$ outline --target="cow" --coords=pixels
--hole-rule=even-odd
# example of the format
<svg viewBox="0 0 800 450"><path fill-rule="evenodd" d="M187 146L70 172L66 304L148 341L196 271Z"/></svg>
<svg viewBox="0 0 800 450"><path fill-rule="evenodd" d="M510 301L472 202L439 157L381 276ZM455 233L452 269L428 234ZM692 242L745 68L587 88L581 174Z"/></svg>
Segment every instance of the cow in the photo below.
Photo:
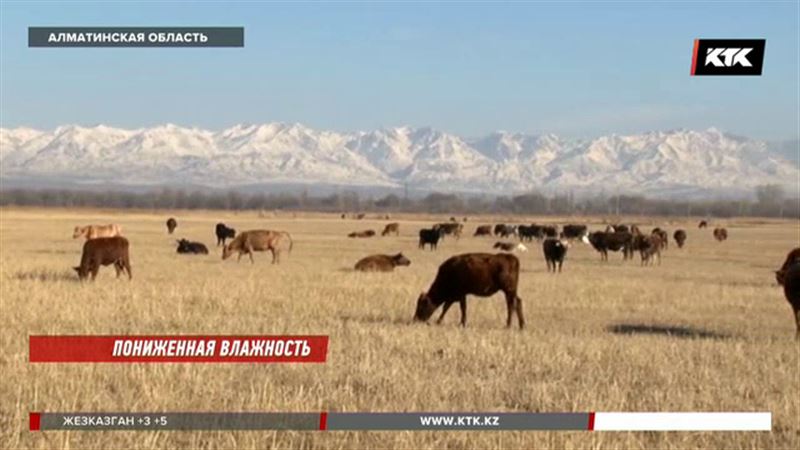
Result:
<svg viewBox="0 0 800 450"><path fill-rule="evenodd" d="M658 227L656 227L651 231L651 235L655 234L659 236L662 250L663 249L667 249L669 240L668 239L668 232Z"/></svg>
<svg viewBox="0 0 800 450"><path fill-rule="evenodd" d="M99 271L100 266L114 265L117 277L126 272L130 280L132 277L129 254L129 241L125 238L121 236L116 236L112 237L100 237L87 239L83 246L83 248L80 265L73 268L77 273L80 280L83 281L90 275L93 282Z"/></svg>
<svg viewBox="0 0 800 450"><path fill-rule="evenodd" d="M614 232L622 232L629 233L630 231L629 227L627 225L621 224L618 224L614 225L609 225L607 226L605 231L613 233Z"/></svg>
<svg viewBox="0 0 800 450"><path fill-rule="evenodd" d="M288 241L288 251L290 254L294 243L289 233L283 231L263 230L249 230L241 233L237 236L227 245L223 248L222 259L225 260L231 256L234 252L238 253L238 261L240 261L242 254L248 254L252 265L254 263L253 252L258 251L265 251L269 250L272 254L272 264L276 264L280 262L280 254Z"/></svg>
<svg viewBox="0 0 800 450"><path fill-rule="evenodd" d="M109 224L107 225L96 225L78 226L74 227L73 238L74 239L84 236L86 240L89 240L104 237L109 237L122 236L122 229L120 225L114 224Z"/></svg>
<svg viewBox="0 0 800 450"><path fill-rule="evenodd" d="M640 235L642 234L638 226L634 224L632 226L631 224L630 231L633 236Z"/></svg>
<svg viewBox="0 0 800 450"><path fill-rule="evenodd" d="M586 225L580 225L566 224L562 229L560 236L563 239L580 239L587 234L588 229Z"/></svg>
<svg viewBox="0 0 800 450"><path fill-rule="evenodd" d="M358 231L352 232L347 235L349 238L368 238L372 237L376 235L376 232L373 230L365 230L361 231Z"/></svg>
<svg viewBox="0 0 800 450"><path fill-rule="evenodd" d="M543 243L543 253L546 261L548 272L552 271L554 274L557 268L559 273L560 273L567 251L570 245L568 240L562 239L546 238Z"/></svg>
<svg viewBox="0 0 800 450"><path fill-rule="evenodd" d="M365 218L365 213L360 213L356 215L356 219L359 220L361 220Z"/></svg>
<svg viewBox="0 0 800 450"><path fill-rule="evenodd" d="M494 228L494 235L499 236L505 238L512 235L516 235L516 227L514 226L503 224L497 224Z"/></svg>
<svg viewBox="0 0 800 450"><path fill-rule="evenodd" d="M370 271L389 272L393 271L396 266L410 266L410 261L401 253L394 255L387 255L379 254L368 256L358 261L354 266L355 270L365 272Z"/></svg>
<svg viewBox="0 0 800 450"><path fill-rule="evenodd" d="M584 237L584 242L590 243L601 255L601 260L608 261L608 251L618 251L623 250L624 259L628 259L628 253L632 243L632 235L627 232L607 232L600 231L591 233Z"/></svg>
<svg viewBox="0 0 800 450"><path fill-rule="evenodd" d="M394 222L396 223L390 223L385 226L381 234L381 236L385 236L391 234L395 234L393 235L399 236L399 223Z"/></svg>
<svg viewBox="0 0 800 450"><path fill-rule="evenodd" d="M517 228L517 232L518 236L521 241L532 241L535 237L535 239L540 240L544 237L543 227L535 224L529 225L519 225Z"/></svg>
<svg viewBox="0 0 800 450"><path fill-rule="evenodd" d="M556 238L558 235L558 228L555 226L548 226L544 225L546 226L542 226L542 232L545 238Z"/></svg>
<svg viewBox="0 0 800 450"><path fill-rule="evenodd" d="M503 251L512 252L517 248L517 244L515 243L507 242L503 242L497 241L493 246L494 249L499 249Z"/></svg>
<svg viewBox="0 0 800 450"><path fill-rule="evenodd" d="M168 232L168 234L173 234L173 233L177 226L177 220L171 217L166 221L166 225Z"/></svg>
<svg viewBox="0 0 800 450"><path fill-rule="evenodd" d="M492 230L491 225L482 225L477 227L474 236L491 236L492 234Z"/></svg>
<svg viewBox="0 0 800 450"><path fill-rule="evenodd" d="M678 247L679 248L683 248L684 245L687 238L687 234L685 230L681 229L679 229L674 232L673 237Z"/></svg>
<svg viewBox="0 0 800 450"><path fill-rule="evenodd" d="M724 228L715 228L712 233L714 238L718 241L721 242L727 239L728 237L728 233L726 229Z"/></svg>
<svg viewBox="0 0 800 450"><path fill-rule="evenodd" d="M418 247L424 250L425 244L429 244L431 250L436 249L439 241L442 235L442 230L433 228L431 229L421 229L419 232L419 242Z"/></svg>
<svg viewBox="0 0 800 450"><path fill-rule="evenodd" d="M520 262L516 256L508 254L469 253L453 256L440 265L436 277L427 292L423 292L418 298L414 317L415 321L427 321L439 306L443 304L443 310L436 322L441 323L447 311L453 303L458 302L461 310L461 326L466 327L467 310L466 305L466 295L489 297L501 290L505 295L507 306L507 327L511 326L513 314L516 313L520 330L525 327L521 301L517 294Z"/></svg>
<svg viewBox="0 0 800 450"><path fill-rule="evenodd" d="M215 228L215 232L217 239L217 246L221 245L225 246L227 239L231 239L235 238L236 232L234 228L229 228L223 223L218 223Z"/></svg>
<svg viewBox="0 0 800 450"><path fill-rule="evenodd" d="M794 248L787 256L781 268L775 272L776 280L784 288L784 295L791 306L793 311L796 324L796 339L800 340L800 248Z"/></svg>
<svg viewBox="0 0 800 450"><path fill-rule="evenodd" d="M189 241L185 239L177 240L178 246L176 252L180 254L208 254L209 252L206 246L202 243Z"/></svg>
<svg viewBox="0 0 800 450"><path fill-rule="evenodd" d="M700 229L705 228L709 225L708 224L706 220L701 220L698 225L699 230Z"/></svg>
<svg viewBox="0 0 800 450"><path fill-rule="evenodd" d="M443 238L447 235L453 235L458 240L463 230L463 224L456 222L451 222L449 223L442 223L434 225L433 228L435 230L440 230Z"/></svg>
<svg viewBox="0 0 800 450"><path fill-rule="evenodd" d="M661 250L664 245L661 235L658 233L654 233L649 236L641 236L641 245L639 249L641 257L641 266L652 265L654 260L658 259L658 265L661 265Z"/></svg>

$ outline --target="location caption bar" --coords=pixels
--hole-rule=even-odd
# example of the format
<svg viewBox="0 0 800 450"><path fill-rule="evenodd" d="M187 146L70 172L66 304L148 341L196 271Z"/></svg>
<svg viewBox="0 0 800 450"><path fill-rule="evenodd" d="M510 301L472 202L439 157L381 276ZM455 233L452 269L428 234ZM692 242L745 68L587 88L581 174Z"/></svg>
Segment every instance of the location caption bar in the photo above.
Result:
<svg viewBox="0 0 800 450"><path fill-rule="evenodd" d="M641 412L535 413L339 413L333 412L311 413L268 413L264 412L212 413L191 412L173 413L67 413L38 412L29 414L30 431L65 430L102 431L131 430L173 431L178 430L293 430L348 431L418 431L449 430L494 431L498 430L537 431L755 431L770 431L772 422L770 412L673 412L663 413Z"/></svg>
<svg viewBox="0 0 800 450"><path fill-rule="evenodd" d="M79 47L83 48L94 47L113 47L117 48L134 47L244 47L244 27L28 27L28 47Z"/></svg>

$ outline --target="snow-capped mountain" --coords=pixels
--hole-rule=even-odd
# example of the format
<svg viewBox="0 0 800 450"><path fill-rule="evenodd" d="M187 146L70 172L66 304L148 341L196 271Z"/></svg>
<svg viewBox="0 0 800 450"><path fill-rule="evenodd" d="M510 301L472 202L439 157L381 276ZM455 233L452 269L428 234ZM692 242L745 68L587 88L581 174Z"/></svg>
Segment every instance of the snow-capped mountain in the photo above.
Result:
<svg viewBox="0 0 800 450"><path fill-rule="evenodd" d="M552 135L532 135L500 131L470 140L434 129L402 127L350 133L316 130L299 124L271 123L236 126L217 132L169 124L130 131L101 125L95 127L63 126L49 132L24 128L0 129L0 172L4 180L66 180L72 183L97 183L131 185L189 184L216 187L297 183L389 188L407 186L417 190L495 193L516 193L530 190L637 193L662 197L681 195L738 195L750 193L757 184L781 184L791 193L797 193L800 179L795 141L779 145L732 135L716 129L659 131L633 135L611 135L588 139L567 139Z"/></svg>

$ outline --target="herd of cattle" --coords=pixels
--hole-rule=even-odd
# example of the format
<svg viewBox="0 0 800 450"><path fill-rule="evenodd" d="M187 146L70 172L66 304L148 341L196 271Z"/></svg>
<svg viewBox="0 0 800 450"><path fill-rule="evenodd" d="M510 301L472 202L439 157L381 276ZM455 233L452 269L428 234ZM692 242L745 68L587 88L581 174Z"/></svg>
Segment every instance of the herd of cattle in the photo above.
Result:
<svg viewBox="0 0 800 450"><path fill-rule="evenodd" d="M441 264L430 288L419 296L414 318L426 322L439 306L444 306L437 322L441 322L452 303L458 302L461 310L461 325L466 326L466 295L486 297L502 291L506 298L508 313L506 326L510 326L515 313L521 329L524 325L522 301L517 294L520 261L512 252L523 252L528 250L523 242L540 241L548 272L561 272L567 252L574 240L591 245L600 255L602 261L608 261L608 252L622 252L623 260L632 259L638 251L643 266L661 262L661 252L669 247L669 236L666 230L656 227L646 234L636 225L609 225L602 231L590 231L586 225L568 224L561 227L535 224L525 225L496 224L477 226L473 235L506 238L517 237L519 242L496 241L493 248L509 253L467 253L451 257ZM122 228L116 224L75 227L73 238L85 237L80 265L74 268L81 281L89 277L94 280L101 266L113 265L118 276L125 274L132 278L128 240L122 236ZM238 253L238 259L247 254L253 264L255 251L271 251L273 263L279 263L282 250L292 251L293 243L290 234L284 231L251 230L238 233L221 222L214 227L218 247L222 246L222 260ZM780 269L775 272L777 282L783 286L785 296L793 309L798 339L800 339L800 247L789 253ZM449 236L458 240L464 232L464 225L451 217L450 221L419 230L418 248L435 250L439 242ZM372 254L354 264L357 271L393 271L396 266L410 266L410 260L401 253L393 255ZM178 239L177 254L209 254L207 247L202 243ZM672 236L678 248L683 248L687 240L687 231L678 228ZM381 236L399 236L400 223L394 222L384 226ZM360 230L347 235L351 238L370 238L378 235L374 230ZM729 238L726 228L715 228L711 234L719 243ZM172 235L179 224L174 218L169 218L166 223L168 233ZM708 223L702 220L697 227L706 228Z"/></svg>

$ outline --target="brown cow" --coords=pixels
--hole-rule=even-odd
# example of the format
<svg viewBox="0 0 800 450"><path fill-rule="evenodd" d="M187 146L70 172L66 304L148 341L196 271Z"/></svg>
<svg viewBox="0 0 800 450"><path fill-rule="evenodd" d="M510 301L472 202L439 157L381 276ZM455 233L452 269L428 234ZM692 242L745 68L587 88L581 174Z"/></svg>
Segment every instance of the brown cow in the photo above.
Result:
<svg viewBox="0 0 800 450"><path fill-rule="evenodd" d="M117 276L118 278L122 272L127 272L129 279L132 279L132 275L129 256L129 243L126 238L119 236L113 237L104 237L89 239L84 243L80 265L74 268L82 282L91 274L91 280L94 281L99 271L100 266L114 265Z"/></svg>
<svg viewBox="0 0 800 450"><path fill-rule="evenodd" d="M674 232L673 237L678 247L678 248L682 248L687 238L687 234L684 229L679 229Z"/></svg>
<svg viewBox="0 0 800 450"><path fill-rule="evenodd" d="M491 225L482 225L477 227L474 236L491 236L492 234L492 229Z"/></svg>
<svg viewBox="0 0 800 450"><path fill-rule="evenodd" d="M703 229L701 228L706 228L708 225L707 221L705 220L701 220L698 225L698 228Z"/></svg>
<svg viewBox="0 0 800 450"><path fill-rule="evenodd" d="M78 238L83 236L88 240L103 237L110 237L121 236L121 226L114 224L110 224L106 225L89 225L81 227L77 225L74 229L73 238Z"/></svg>
<svg viewBox="0 0 800 450"><path fill-rule="evenodd" d="M177 226L177 220L171 217L166 221L166 225L168 230L168 234L173 234L173 233Z"/></svg>
<svg viewBox="0 0 800 450"><path fill-rule="evenodd" d="M368 256L358 261L355 265L355 270L360 271L372 271L389 272L393 271L396 266L410 266L410 261L401 253L394 255L386 255L380 254Z"/></svg>
<svg viewBox="0 0 800 450"><path fill-rule="evenodd" d="M440 265L435 279L427 292L423 292L418 298L414 319L420 321L427 321L440 305L445 305L436 323L441 323L452 303L459 302L461 310L461 326L466 326L466 296L470 294L486 298L502 290L505 295L507 306L507 327L511 326L512 316L516 312L520 329L524 328L524 321L522 309L522 301L517 295L520 262L516 256L508 254L468 253L451 257Z"/></svg>
<svg viewBox="0 0 800 450"><path fill-rule="evenodd" d="M728 233L726 229L724 228L715 228L713 231L713 235L716 240L720 242L725 241L728 237Z"/></svg>
<svg viewBox="0 0 800 450"><path fill-rule="evenodd" d="M652 265L654 259L658 259L658 265L661 265L661 250L664 246L660 233L655 233L655 232L649 236L640 236L641 239L637 241L640 245L639 249L641 257L641 265L644 266L649 264Z"/></svg>
<svg viewBox="0 0 800 450"><path fill-rule="evenodd" d="M781 268L775 272L777 282L783 286L785 297L792 307L796 324L796 338L800 341L800 248L794 248L787 256Z"/></svg>
<svg viewBox="0 0 800 450"><path fill-rule="evenodd" d="M663 249L667 249L669 240L668 239L668 235L667 231L662 229L658 227L657 227L652 230L651 235L654 234L659 236L662 250Z"/></svg>
<svg viewBox="0 0 800 450"><path fill-rule="evenodd" d="M385 236L389 234L394 234L399 237L399 223L394 222L396 223L391 223L387 224L381 234L383 236Z"/></svg>
<svg viewBox="0 0 800 450"><path fill-rule="evenodd" d="M265 251L269 250L272 254L272 264L279 263L280 258L280 254L286 242L288 242L288 251L291 252L293 246L293 242L289 233L281 231L263 230L250 230L243 232L237 236L227 245L223 249L222 259L224 260L231 256L234 252L238 252L238 261L240 261L242 254L248 254L252 263L254 263L253 252L258 251Z"/></svg>
<svg viewBox="0 0 800 450"><path fill-rule="evenodd" d="M376 235L376 232L373 230L363 230L365 231L360 231L349 233L348 236L350 238L367 238L372 237Z"/></svg>

